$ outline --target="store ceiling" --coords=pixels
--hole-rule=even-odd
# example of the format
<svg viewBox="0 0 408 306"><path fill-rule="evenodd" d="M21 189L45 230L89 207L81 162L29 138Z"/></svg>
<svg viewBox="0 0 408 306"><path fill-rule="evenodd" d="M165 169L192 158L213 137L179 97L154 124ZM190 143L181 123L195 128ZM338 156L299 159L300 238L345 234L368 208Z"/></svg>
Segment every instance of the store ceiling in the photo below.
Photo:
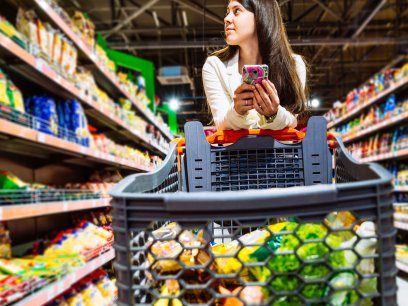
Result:
<svg viewBox="0 0 408 306"><path fill-rule="evenodd" d="M349 90L359 85L400 55L407 54L408 44L408 0L343 0L339 1L321 0L279 0L290 40L295 52L304 56L310 67L308 82L313 97L319 98L322 102L321 107L317 112L324 112L337 100L343 100ZM163 66L176 65L187 65L194 82L195 91L188 86L157 87L159 93L165 100L171 95L181 97L184 103L179 112L179 123L196 118L207 124L209 118L202 86L201 69L207 54L224 46L223 31L223 19L228 1L223 0L62 0L61 5L71 11L77 9L88 12L98 31L106 37L110 47L131 53L154 62L157 69Z"/></svg>

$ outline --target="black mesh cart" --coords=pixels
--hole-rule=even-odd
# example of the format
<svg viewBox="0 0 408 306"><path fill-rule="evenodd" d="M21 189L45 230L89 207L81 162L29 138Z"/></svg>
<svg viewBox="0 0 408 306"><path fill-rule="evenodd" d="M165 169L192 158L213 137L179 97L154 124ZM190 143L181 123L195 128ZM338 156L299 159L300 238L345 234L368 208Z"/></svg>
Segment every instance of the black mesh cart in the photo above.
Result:
<svg viewBox="0 0 408 306"><path fill-rule="evenodd" d="M311 117L305 138L299 143L283 143L264 135L248 135L229 145L216 145L207 143L201 123L194 122L186 124L186 145L181 153L175 144L160 169L152 173L128 176L112 190L116 258L115 263L119 293L119 305L224 305L228 306L255 305L293 306L300 305L396 305L395 230L393 226L392 176L378 164L359 164L352 159L338 138L335 150L330 150L327 145L325 120L321 117Z"/></svg>

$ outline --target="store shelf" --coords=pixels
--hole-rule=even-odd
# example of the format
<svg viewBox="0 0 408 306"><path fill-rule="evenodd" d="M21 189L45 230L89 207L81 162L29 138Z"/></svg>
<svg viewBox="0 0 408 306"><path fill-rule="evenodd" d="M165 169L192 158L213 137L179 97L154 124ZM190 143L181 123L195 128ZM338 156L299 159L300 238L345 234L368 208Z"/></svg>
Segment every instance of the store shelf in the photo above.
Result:
<svg viewBox="0 0 408 306"><path fill-rule="evenodd" d="M159 146L159 145L148 139L139 132L138 131L130 130L125 122L116 116L110 114L102 104L95 101L77 88L70 82L66 80L51 68L41 59L37 59L7 37L0 33L0 47L4 51L13 55L25 63L32 70L30 75L32 74L33 70L37 72L37 75L33 76L32 79L38 82L38 74L47 79L47 82L52 85L48 87L55 87L54 92L60 95L62 94L66 97L76 99L97 112L96 116L98 121L102 121L107 125L115 129L124 131L123 135L147 149L166 156L167 151Z"/></svg>
<svg viewBox="0 0 408 306"><path fill-rule="evenodd" d="M72 201L54 202L35 204L27 204L4 206L0 207L0 221L4 221L18 219L47 215L68 212L98 208L106 207L110 205L110 198L104 198L102 199L82 200Z"/></svg>
<svg viewBox="0 0 408 306"><path fill-rule="evenodd" d="M405 158L408 157L408 149L404 149L398 151L386 153L381 154L359 159L360 162L364 163L380 161L385 160L401 158Z"/></svg>
<svg viewBox="0 0 408 306"><path fill-rule="evenodd" d="M49 135L17 124L4 119L0 119L0 133L6 134L12 136L32 142L42 146L57 149L62 152L71 154L73 155L86 157L103 163L110 164L121 167L125 167L134 170L143 171L147 172L152 170L152 168L141 165L137 165L135 162L118 157L105 153L96 151L90 148Z"/></svg>
<svg viewBox="0 0 408 306"><path fill-rule="evenodd" d="M110 249L109 251L90 261L85 266L81 267L70 273L64 277L60 280L49 285L37 292L33 294L28 296L22 300L14 304L16 306L39 306L44 305L51 301L59 295L69 289L73 285L83 278L97 269L110 261L115 258L115 253L113 249Z"/></svg>
<svg viewBox="0 0 408 306"><path fill-rule="evenodd" d="M406 273L408 273L408 265L399 261L396 261L396 267L400 270Z"/></svg>
<svg viewBox="0 0 408 306"><path fill-rule="evenodd" d="M342 138L344 143L348 143L359 139L363 137L387 128L389 128L395 125L403 122L408 119L408 112L407 112L391 118L389 118L377 124L373 125L370 126L362 130L356 132L350 133L345 134Z"/></svg>
<svg viewBox="0 0 408 306"><path fill-rule="evenodd" d="M394 221L394 224L395 228L401 229L407 231L408 231L408 223L396 221Z"/></svg>
<svg viewBox="0 0 408 306"><path fill-rule="evenodd" d="M398 186L394 187L394 190L397 192L408 192L408 186Z"/></svg>
<svg viewBox="0 0 408 306"><path fill-rule="evenodd" d="M66 23L45 0L33 0L41 9L48 19L58 27L76 46L84 57L91 62L96 69L93 69L94 74L96 79L99 84L112 95L117 97L124 96L131 101L136 108L147 120L158 128L164 136L166 136L170 141L174 137L162 126L155 119L152 114L142 108L137 101L126 92L121 86L114 75L109 71L100 63L95 54L91 49Z"/></svg>
<svg viewBox="0 0 408 306"><path fill-rule="evenodd" d="M344 116L339 118L332 122L328 122L328 129L329 129L353 117L365 109L372 105L376 103L388 95L408 84L408 76L407 76L401 80L380 93L374 97L370 99L365 103L357 107L353 110L349 112Z"/></svg>

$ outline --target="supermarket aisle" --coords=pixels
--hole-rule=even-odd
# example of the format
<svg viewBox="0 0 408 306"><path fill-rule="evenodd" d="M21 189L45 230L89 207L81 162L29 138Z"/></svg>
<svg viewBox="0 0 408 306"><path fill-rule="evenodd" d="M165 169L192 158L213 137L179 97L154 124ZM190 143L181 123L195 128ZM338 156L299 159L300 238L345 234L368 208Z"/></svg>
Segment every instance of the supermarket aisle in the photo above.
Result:
<svg viewBox="0 0 408 306"><path fill-rule="evenodd" d="M399 277L397 278L398 292L398 304L399 306L403 306L408 305L408 278L403 278Z"/></svg>

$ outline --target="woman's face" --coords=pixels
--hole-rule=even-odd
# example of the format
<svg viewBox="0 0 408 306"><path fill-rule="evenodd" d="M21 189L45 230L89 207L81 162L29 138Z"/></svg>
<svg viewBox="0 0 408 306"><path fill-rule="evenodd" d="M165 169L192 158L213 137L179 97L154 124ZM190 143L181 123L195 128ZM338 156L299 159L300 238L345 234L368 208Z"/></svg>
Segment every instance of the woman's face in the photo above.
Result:
<svg viewBox="0 0 408 306"><path fill-rule="evenodd" d="M251 12L245 9L238 1L232 0L229 4L227 8L227 13L224 19L225 32L226 36L226 41L228 45L241 45L242 42L254 39L256 36L255 15Z"/></svg>

